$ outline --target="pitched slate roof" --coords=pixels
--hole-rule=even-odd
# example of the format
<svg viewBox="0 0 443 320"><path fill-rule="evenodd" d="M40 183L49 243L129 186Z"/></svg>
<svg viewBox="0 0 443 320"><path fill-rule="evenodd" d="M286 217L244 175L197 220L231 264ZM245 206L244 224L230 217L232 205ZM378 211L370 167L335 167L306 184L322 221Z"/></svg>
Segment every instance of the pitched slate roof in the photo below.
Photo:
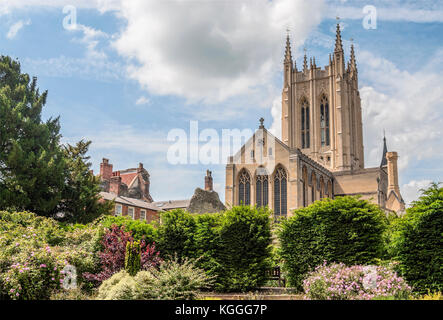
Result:
<svg viewBox="0 0 443 320"><path fill-rule="evenodd" d="M117 203L123 204L125 205L148 209L155 211L160 211L163 209L151 203L149 203L145 201L138 199L131 198L120 196L118 196L115 194L107 192L100 192L100 196L101 195L103 199L110 201L114 201Z"/></svg>

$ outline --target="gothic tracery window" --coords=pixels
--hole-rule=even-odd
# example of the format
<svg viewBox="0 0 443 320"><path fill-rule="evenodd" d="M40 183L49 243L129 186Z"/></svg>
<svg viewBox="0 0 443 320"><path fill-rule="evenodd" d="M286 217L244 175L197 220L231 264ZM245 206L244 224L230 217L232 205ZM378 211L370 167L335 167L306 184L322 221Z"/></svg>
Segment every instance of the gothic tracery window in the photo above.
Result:
<svg viewBox="0 0 443 320"><path fill-rule="evenodd" d="M310 118L309 105L307 100L303 99L301 106L301 141L302 149L309 148L310 146Z"/></svg>
<svg viewBox="0 0 443 320"><path fill-rule="evenodd" d="M287 214L287 175L285 170L280 166L276 171L274 178L274 213L276 218L281 216L285 217Z"/></svg>
<svg viewBox="0 0 443 320"><path fill-rule="evenodd" d="M256 205L258 206L262 206L264 207L268 205L268 197L269 199L268 190L268 175L267 175L263 172L256 176Z"/></svg>
<svg viewBox="0 0 443 320"><path fill-rule="evenodd" d="M242 205L250 205L250 196L251 182L250 175L245 171L247 170L244 170L240 173L239 178L239 204Z"/></svg>
<svg viewBox="0 0 443 320"><path fill-rule="evenodd" d="M324 146L329 146L330 144L330 131L329 129L330 125L330 121L329 104L326 96L323 96L321 100L320 111L320 119L321 141L321 145Z"/></svg>

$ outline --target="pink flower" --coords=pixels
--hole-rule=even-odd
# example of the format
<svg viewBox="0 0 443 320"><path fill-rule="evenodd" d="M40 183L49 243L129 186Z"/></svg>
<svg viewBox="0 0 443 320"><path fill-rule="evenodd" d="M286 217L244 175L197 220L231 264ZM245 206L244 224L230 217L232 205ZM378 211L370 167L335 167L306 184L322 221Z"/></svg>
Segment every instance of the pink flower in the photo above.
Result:
<svg viewBox="0 0 443 320"><path fill-rule="evenodd" d="M41 268L45 268L47 266L45 264L41 264L40 267Z"/></svg>

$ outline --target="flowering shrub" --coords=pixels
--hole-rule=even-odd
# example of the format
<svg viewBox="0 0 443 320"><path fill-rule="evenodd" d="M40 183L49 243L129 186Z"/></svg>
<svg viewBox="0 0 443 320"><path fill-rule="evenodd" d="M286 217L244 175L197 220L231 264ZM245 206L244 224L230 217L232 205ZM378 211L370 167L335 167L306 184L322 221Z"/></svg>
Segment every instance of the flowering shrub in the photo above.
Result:
<svg viewBox="0 0 443 320"><path fill-rule="evenodd" d="M101 270L99 273L95 274L88 272L83 273L83 277L90 281L100 283L110 278L114 274L125 268L126 247L128 242L133 242L134 240L130 232L126 232L124 226L120 227L114 225L105 232L102 241L103 250L98 253L100 260ZM157 267L161 260L159 257L159 253L155 251L155 245L149 245L143 239L141 242L141 252L140 256L141 260L141 269L146 269L152 267Z"/></svg>
<svg viewBox="0 0 443 320"><path fill-rule="evenodd" d="M400 277L394 272L385 267L375 266L368 267L359 265L350 267L346 267L343 263L327 265L325 263L310 273L303 283L305 293L307 299L328 300L368 300L376 298L389 297L393 297L396 299L408 299L411 292L411 287Z"/></svg>
<svg viewBox="0 0 443 320"><path fill-rule="evenodd" d="M3 289L11 299L36 300L49 299L52 291L59 288L63 280L63 269L65 265L64 261L53 254L49 246L45 246L47 247L34 249L29 247L24 249L14 258L14 262L6 272L2 275Z"/></svg>

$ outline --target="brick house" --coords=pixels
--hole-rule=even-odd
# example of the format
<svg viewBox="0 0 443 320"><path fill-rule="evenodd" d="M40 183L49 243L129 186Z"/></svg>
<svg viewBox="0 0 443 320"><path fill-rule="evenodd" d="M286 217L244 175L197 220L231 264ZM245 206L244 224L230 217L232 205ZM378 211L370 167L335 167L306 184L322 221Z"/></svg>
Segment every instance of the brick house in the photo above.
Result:
<svg viewBox="0 0 443 320"><path fill-rule="evenodd" d="M161 209L154 205L142 200L120 196L113 193L107 192L101 192L100 194L105 201L115 201L114 212L113 212L115 216L129 216L135 220L144 220L148 222L154 221L158 221Z"/></svg>

